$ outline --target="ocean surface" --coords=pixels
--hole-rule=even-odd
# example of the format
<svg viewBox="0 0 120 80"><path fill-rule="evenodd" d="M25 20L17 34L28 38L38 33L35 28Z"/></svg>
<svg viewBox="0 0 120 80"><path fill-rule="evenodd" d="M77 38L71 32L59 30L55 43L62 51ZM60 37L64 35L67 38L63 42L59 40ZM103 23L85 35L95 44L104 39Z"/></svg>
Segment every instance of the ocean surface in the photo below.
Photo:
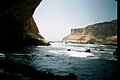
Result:
<svg viewBox="0 0 120 80"><path fill-rule="evenodd" d="M62 75L68 75L69 73L73 73L77 75L78 79L79 80L117 80L117 66L116 62L117 60L113 57L113 53L117 47L118 46L112 45L107 45L89 44L79 44L67 43L69 44L61 43L51 43L51 45L49 46L33 46L25 47L24 51L20 53L14 53L12 54L6 53L6 56L10 58L13 61L17 63L24 64L34 67L38 70L42 71L51 72L57 75L57 74ZM91 52L85 52L87 48L91 50ZM70 49L70 51L67 50Z"/></svg>

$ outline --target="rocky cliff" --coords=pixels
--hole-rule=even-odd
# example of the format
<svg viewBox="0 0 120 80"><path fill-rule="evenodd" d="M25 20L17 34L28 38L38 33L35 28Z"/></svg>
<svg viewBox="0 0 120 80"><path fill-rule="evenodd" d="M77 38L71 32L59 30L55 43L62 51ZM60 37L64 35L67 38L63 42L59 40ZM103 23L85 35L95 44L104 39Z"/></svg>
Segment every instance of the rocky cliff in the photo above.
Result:
<svg viewBox="0 0 120 80"><path fill-rule="evenodd" d="M13 1L9 0L2 0L0 3L0 52L12 52L21 50L24 46L31 45L48 45L48 43L44 38L39 32L37 27L32 16L36 8L39 4L42 1L40 0L11 0Z"/></svg>
<svg viewBox="0 0 120 80"><path fill-rule="evenodd" d="M95 23L97 24L90 25L84 28L72 29L71 28L71 32L70 35L67 36L63 38L63 41L66 42L70 42L85 43L91 43L106 44L117 44L117 20L112 20L112 21L100 23Z"/></svg>

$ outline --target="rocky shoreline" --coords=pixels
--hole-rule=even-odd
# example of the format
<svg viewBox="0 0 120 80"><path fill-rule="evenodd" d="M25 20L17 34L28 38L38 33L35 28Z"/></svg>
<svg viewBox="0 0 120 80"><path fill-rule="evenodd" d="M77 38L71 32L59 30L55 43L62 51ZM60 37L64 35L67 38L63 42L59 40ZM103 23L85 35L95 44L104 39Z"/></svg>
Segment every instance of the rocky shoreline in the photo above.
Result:
<svg viewBox="0 0 120 80"><path fill-rule="evenodd" d="M90 25L89 25L84 28L71 29L71 33L63 38L62 41L65 42L79 43L83 43L96 44L111 44L116 45L117 43L117 20L111 20L113 21L98 23Z"/></svg>
<svg viewBox="0 0 120 80"><path fill-rule="evenodd" d="M38 71L33 67L30 66L17 63L16 63L12 61L8 58L7 59L5 58L0 58L0 80L77 80L77 76L73 73L68 73L70 74L61 76L59 75L55 75L55 74L43 71Z"/></svg>

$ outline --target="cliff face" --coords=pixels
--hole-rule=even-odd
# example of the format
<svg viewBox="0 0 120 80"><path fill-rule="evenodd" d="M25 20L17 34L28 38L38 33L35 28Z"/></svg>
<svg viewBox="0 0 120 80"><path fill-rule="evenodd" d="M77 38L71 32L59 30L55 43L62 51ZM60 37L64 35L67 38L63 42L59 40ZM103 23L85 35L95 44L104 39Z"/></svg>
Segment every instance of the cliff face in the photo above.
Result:
<svg viewBox="0 0 120 80"><path fill-rule="evenodd" d="M47 45L48 43L44 38L39 32L37 27L32 16L36 8L39 4L42 1L40 0L15 0L9 1L11 0L4 0L0 2L0 52L12 52L21 50L24 46L29 45L42 45ZM34 42L35 41L39 42L38 43L38 44L36 43L34 44ZM33 43L32 44L29 42L33 42ZM34 41L33 41L31 40L34 40Z"/></svg>
<svg viewBox="0 0 120 80"><path fill-rule="evenodd" d="M78 42L83 43L93 43L108 44L117 44L117 20L113 20L109 22L98 23L91 25L88 26L84 28L75 29L71 29L71 31L70 35L67 36L63 38L63 41L68 42L76 42L80 43Z"/></svg>

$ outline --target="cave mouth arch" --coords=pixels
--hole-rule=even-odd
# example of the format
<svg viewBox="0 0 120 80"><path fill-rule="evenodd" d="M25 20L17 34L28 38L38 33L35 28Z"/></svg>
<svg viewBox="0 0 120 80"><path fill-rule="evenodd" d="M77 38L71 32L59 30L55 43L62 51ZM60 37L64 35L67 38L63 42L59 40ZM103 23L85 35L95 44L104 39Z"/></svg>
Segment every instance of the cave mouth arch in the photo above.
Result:
<svg viewBox="0 0 120 80"><path fill-rule="evenodd" d="M35 11L42 0L14 0L12 1L8 0L4 0L4 1L0 3L0 33L0 52L13 51L19 49L25 45L24 43L28 42L29 46L30 45L28 41L32 38L43 43L48 43L42 35L38 34L39 32L38 27L37 27L35 22L34 21L33 16ZM60 31L60 27L56 26L58 27L54 29L54 31L56 31L57 36L58 34L56 29L59 29L59 33ZM65 27L63 29L62 28L63 32L69 31L65 29ZM58 0L59 1L61 1L61 4L57 5L57 6L61 5L63 3L62 0ZM66 23L65 19L63 18L65 17L61 17L64 22ZM53 28L49 27L49 29L53 32ZM59 35L63 35L62 31ZM47 1L51 1L53 0L45 0ZM58 10L57 8L58 12L60 9L60 7ZM45 14L49 14L51 13L47 13ZM58 1L57 0L54 0L54 1ZM65 9L63 8L61 8L61 9ZM41 19L43 19L42 16ZM45 31L44 31L44 32L48 33ZM70 0L73 1L75 0ZM79 21L81 20L76 20ZM56 23L56 22L52 22L55 23ZM44 28L47 29L48 29L48 28ZM79 1L81 0L77 0ZM72 10L71 8L70 10ZM57 19L55 20L57 21ZM46 24L48 24L47 22ZM60 24L59 26L61 26ZM67 26L69 26L68 24ZM52 36L54 36L53 34ZM61 13L62 15L62 12Z"/></svg>
<svg viewBox="0 0 120 80"><path fill-rule="evenodd" d="M1 12L0 13L0 38L1 36L0 43L0 52L17 52L21 51L24 47L25 46L32 45L30 46L35 45L48 45L48 41L46 40L45 39L42 35L39 34L39 31L33 18L33 16L32 16L36 8L40 3L42 0L13 0L12 2L8 0L4 0L4 1L0 3L1 4L0 7Z"/></svg>
<svg viewBox="0 0 120 80"><path fill-rule="evenodd" d="M64 2L61 0L47 0L49 1L45 0L41 0L43 1L39 4L34 12L33 17L39 30L40 30L40 33L48 40L52 39L48 37L52 37L55 36L58 38L58 36L60 41L60 36L62 38L70 33L69 30L75 28L83 28L88 25L95 23L103 22L104 21L110 21L111 19L106 14L111 9L112 12L109 12L113 15L111 16L114 17L116 13L115 7L117 7L116 3L113 3L112 6L112 10L111 8L107 9L107 8L112 5L108 5L104 4L110 2L108 1L100 1L100 4L99 1L89 1L87 2L78 0L64 1ZM93 3L94 2L99 5L98 6L94 5L92 5ZM103 3L104 6L103 7L101 3ZM60 12L61 10L62 8L62 10L61 14ZM57 22L55 21L59 21L59 24ZM99 13L94 13L94 12L98 12ZM63 4L62 6L61 8L61 4ZM106 16L104 16L105 13ZM99 10L101 11L96 11ZM56 24L57 24L59 25L55 25ZM61 25L62 24L63 24L65 25ZM55 26L57 27L52 27ZM60 15L58 14L60 13ZM64 12L64 16L63 14ZM101 19L100 17L101 15ZM63 22L64 20L64 24ZM62 27L64 26L64 28ZM58 35L57 37L56 35ZM67 13L68 12L70 13ZM101 12L103 13L100 13ZM81 15L83 16L80 16ZM58 18L59 17L61 18ZM67 18L69 19L66 19ZM105 19L106 17L106 20Z"/></svg>

